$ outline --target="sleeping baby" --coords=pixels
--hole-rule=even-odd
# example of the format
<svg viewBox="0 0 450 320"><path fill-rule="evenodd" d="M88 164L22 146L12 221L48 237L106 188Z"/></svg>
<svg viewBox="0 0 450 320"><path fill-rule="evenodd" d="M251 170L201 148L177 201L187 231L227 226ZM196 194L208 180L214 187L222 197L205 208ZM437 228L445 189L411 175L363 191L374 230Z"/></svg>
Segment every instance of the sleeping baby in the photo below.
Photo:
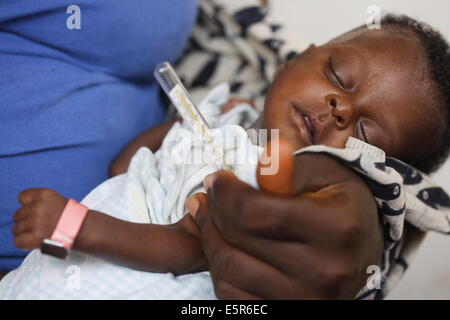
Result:
<svg viewBox="0 0 450 320"><path fill-rule="evenodd" d="M267 133L267 141L275 131L296 150L296 156L306 152L327 153L357 171L369 185L385 223L391 224L390 237L394 241L401 238L403 224L398 219L408 210L409 223L426 230L424 213L440 209L416 191L432 184L414 168L426 173L436 170L445 159L449 150L449 92L448 45L437 32L407 17L388 16L382 20L382 30L371 30L361 27L346 33L321 46L312 46L280 67L266 96L264 110L261 116L249 103L241 102L230 109L228 85L221 85L212 90L198 107L213 128L214 137L224 151L226 161L238 178L258 189L257 165L264 149L250 137L247 128ZM168 124L149 131L136 139L115 162L114 171L119 174L100 185L83 199L82 204L89 209L66 259L60 260L33 250L19 268L9 273L0 283L0 299L214 299L215 295L198 237L196 226L185 205L188 198L198 192L204 192L202 182L207 175L219 169L217 163L206 151L201 140L186 124L177 122L171 128ZM13 232L17 247L25 249L39 249L44 239L50 238L68 201L63 195L48 189L26 189L18 195L23 207L15 213ZM420 188L405 181L405 171L421 177ZM160 147L157 136L165 136Z"/></svg>

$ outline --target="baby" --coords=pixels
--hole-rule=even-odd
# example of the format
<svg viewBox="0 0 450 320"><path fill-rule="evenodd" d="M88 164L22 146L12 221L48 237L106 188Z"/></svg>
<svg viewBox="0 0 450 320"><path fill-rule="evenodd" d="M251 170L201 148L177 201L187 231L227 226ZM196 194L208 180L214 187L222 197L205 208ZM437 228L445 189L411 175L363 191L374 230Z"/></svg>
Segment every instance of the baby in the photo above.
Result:
<svg viewBox="0 0 450 320"><path fill-rule="evenodd" d="M403 161L426 173L435 171L445 159L449 151L450 124L449 120L450 70L448 45L437 32L407 17L386 16L381 22L382 30L371 30L361 27L344 34L321 46L311 46L303 53L284 63L278 72L266 96L264 112L252 127L260 129L278 129L281 136L297 150L316 145L321 145L341 149L346 147L349 137L353 137L384 151L386 155ZM199 190L198 184L215 166L211 166L192 182L188 191L184 192L182 186L171 206L179 213L160 221L157 213L165 210L168 201L164 201L165 208L157 208L159 190L145 190L153 200L144 202L148 206L153 203L154 208L143 208L142 204L127 204L133 207L133 216L126 216L106 211L107 205L101 206L93 202L83 201L90 209L73 246L75 250L125 267L144 271L149 274L158 273L181 275L208 270L198 239L195 223L182 207L186 197ZM14 214L16 224L13 228L17 247L25 249L39 248L43 240L50 237L67 202L66 198L54 191L46 189L27 189L18 196L23 207ZM133 178L133 167L141 174L135 177L136 181L147 175L159 181L161 185L175 187L176 181L169 172L176 169L154 160L153 155L148 149L141 149L129 164L132 156L143 145L155 152L171 125L166 124L145 133L133 141L113 165L112 172L116 174L125 172L130 165L130 172L111 179L118 185ZM170 144L183 138L182 126L176 123L162 147L170 151L165 157L176 156L177 147ZM17 274L7 276L0 284L0 297L7 287L22 285ZM237 176L257 187L254 177L246 176L246 170L234 166ZM217 121L216 126L228 125L226 114L209 118ZM249 108L241 106L241 110L230 110L236 114L246 113L248 119L255 116ZM147 220L136 212L156 212L154 217ZM262 150L258 146L248 147L254 149L248 157L258 156ZM232 127L235 137L245 135L245 131ZM66 266L76 264L76 256L66 261ZM158 174L150 170L151 164L159 168ZM67 297L63 288L58 288L62 298ZM94 192L101 193L106 191L100 185ZM25 297L16 292L6 297ZM238 156L241 152L237 145L233 150ZM151 278L150 282L159 282L162 278ZM219 140L224 131L216 131ZM19 271L27 266L27 258ZM163 190L166 196L172 190ZM199 294L195 297L210 297ZM52 268L50 260L46 266ZM101 213L96 207L103 207ZM145 181L146 186L153 185ZM206 291L212 289L206 285ZM33 251L35 257L39 252Z"/></svg>

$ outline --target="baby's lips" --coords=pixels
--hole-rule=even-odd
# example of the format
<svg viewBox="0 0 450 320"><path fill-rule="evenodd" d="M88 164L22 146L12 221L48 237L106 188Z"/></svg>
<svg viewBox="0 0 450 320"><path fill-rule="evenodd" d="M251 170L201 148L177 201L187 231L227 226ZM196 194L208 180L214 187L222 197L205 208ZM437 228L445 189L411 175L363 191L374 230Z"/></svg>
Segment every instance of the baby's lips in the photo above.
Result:
<svg viewBox="0 0 450 320"><path fill-rule="evenodd" d="M281 137L277 140L268 142L258 164L257 173L257 177L258 183L261 189L268 192L282 196L288 196L293 195L294 177L295 172L294 171L295 165L293 152L295 151L293 146L286 138ZM272 143L279 143L278 156L276 154L272 155L271 153L277 151L276 146ZM269 170L269 168L277 168L277 170ZM275 150L271 150L273 146ZM276 162L276 161L278 161L278 167ZM268 171L271 174L267 174Z"/></svg>

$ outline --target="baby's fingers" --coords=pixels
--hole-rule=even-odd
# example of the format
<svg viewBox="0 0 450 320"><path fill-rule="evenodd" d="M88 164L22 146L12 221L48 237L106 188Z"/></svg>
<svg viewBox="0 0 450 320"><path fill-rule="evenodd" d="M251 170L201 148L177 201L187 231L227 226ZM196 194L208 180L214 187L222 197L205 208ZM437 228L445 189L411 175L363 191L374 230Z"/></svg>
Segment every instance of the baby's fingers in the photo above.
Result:
<svg viewBox="0 0 450 320"><path fill-rule="evenodd" d="M28 232L24 233L22 233L17 236L16 236L14 241L17 248L24 250L30 250L41 247L42 240L43 239L41 239L32 233Z"/></svg>
<svg viewBox="0 0 450 320"><path fill-rule="evenodd" d="M29 223L23 222L19 222L14 225L11 230L12 230L12 234L16 237L17 237L24 233L31 232L32 232L32 228Z"/></svg>
<svg viewBox="0 0 450 320"><path fill-rule="evenodd" d="M26 189L20 192L18 196L18 201L24 206L33 201L44 189L45 188L28 188L30 189Z"/></svg>
<svg viewBox="0 0 450 320"><path fill-rule="evenodd" d="M20 207L13 215L13 221L17 222L16 223L20 221L26 220L29 216L27 207Z"/></svg>

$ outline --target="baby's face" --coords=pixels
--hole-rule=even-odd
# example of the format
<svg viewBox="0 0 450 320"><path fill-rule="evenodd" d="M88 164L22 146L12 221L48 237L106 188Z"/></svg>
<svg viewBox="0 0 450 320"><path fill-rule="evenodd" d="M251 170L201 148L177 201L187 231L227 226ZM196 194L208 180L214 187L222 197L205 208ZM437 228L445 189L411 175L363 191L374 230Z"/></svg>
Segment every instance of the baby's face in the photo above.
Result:
<svg viewBox="0 0 450 320"><path fill-rule="evenodd" d="M363 140L384 150L388 155L403 159L413 157L415 152L426 152L429 145L428 139L441 130L438 112L430 106L432 101L429 92L430 87L425 72L425 62L422 57L418 41L413 36L403 35L388 29L376 30L367 30L363 28L343 35L320 47L313 46L297 57L284 64L278 73L267 94L262 122L262 127L269 129L279 128L281 134L292 142L297 149L314 144L321 144L333 147L342 148L349 136Z"/></svg>

